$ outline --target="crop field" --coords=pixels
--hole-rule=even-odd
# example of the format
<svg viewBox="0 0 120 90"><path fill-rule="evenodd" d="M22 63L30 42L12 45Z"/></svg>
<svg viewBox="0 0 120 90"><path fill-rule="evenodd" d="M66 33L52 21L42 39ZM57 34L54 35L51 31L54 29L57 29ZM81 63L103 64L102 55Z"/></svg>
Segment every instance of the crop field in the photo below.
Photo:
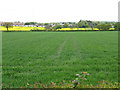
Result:
<svg viewBox="0 0 120 90"><path fill-rule="evenodd" d="M9 31L25 31L38 30L46 30L46 28L44 27L30 27L16 26L11 27L13 28L9 28ZM92 30L92 28L63 28L59 29L56 29L62 31L75 30ZM6 28L2 26L0 26L0 31L7 31L7 28ZM93 30L100 30L98 28L94 28ZM114 30L114 28L110 28L109 30Z"/></svg>
<svg viewBox="0 0 120 90"><path fill-rule="evenodd" d="M44 30L46 29L43 27L26 27L18 26L14 26L10 28L9 27L9 31L29 31L33 29L37 29ZM2 26L0 26L0 31L7 31L7 28L6 28Z"/></svg>
<svg viewBox="0 0 120 90"><path fill-rule="evenodd" d="M112 82L110 83L118 82L118 32L116 31L107 31L103 32L98 31L96 32L4 32L2 33L3 39L2 45L3 51L2 70L3 68L2 75L2 83L3 87L11 88L24 87L34 87L29 85L33 85L36 83L50 84L51 82L55 82L57 83L65 81L66 82L70 82L75 79L75 74L78 74L82 72L87 72L90 74L87 79L83 84L87 85L95 85L99 82L104 80L105 81Z"/></svg>

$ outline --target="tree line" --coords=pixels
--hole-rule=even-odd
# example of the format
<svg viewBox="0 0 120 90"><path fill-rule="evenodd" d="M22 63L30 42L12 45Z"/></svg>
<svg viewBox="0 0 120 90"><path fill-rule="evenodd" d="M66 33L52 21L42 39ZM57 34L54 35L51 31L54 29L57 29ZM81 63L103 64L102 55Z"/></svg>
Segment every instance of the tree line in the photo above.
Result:
<svg viewBox="0 0 120 90"><path fill-rule="evenodd" d="M23 24L26 25L33 25L37 27L42 26L44 26L48 32L49 31L52 30L52 31L56 31L57 29L66 28L92 28L93 31L94 28L98 28L100 30L109 30L110 28L114 28L116 30L120 30L120 22L108 22L96 21L84 20L80 20L80 21L76 23L74 22L69 22L55 23L43 23L31 22L27 22ZM5 22L0 26L3 26L7 28L7 32L8 30L8 29L13 27L13 23L11 22Z"/></svg>

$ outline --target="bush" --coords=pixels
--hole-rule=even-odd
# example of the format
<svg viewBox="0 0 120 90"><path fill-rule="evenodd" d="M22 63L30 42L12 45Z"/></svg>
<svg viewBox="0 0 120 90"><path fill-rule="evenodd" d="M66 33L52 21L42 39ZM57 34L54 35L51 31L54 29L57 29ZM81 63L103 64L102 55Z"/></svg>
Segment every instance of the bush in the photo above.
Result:
<svg viewBox="0 0 120 90"><path fill-rule="evenodd" d="M118 22L114 24L115 31L116 30L120 30L120 22Z"/></svg>
<svg viewBox="0 0 120 90"><path fill-rule="evenodd" d="M100 30L109 30L112 26L109 24L100 24L95 27L98 28Z"/></svg>

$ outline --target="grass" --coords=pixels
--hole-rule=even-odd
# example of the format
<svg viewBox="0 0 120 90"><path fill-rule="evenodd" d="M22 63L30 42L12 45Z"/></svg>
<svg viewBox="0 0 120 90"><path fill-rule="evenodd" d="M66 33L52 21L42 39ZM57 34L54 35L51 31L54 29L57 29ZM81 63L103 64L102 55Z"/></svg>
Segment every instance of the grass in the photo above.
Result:
<svg viewBox="0 0 120 90"><path fill-rule="evenodd" d="M102 80L108 81L112 83L118 82L118 32L116 31L109 31L105 32L3 32L3 68L3 78L2 76L3 82L3 87L9 87L13 88L20 87L26 87L27 84L33 85L36 83L49 84L52 82L59 83L63 81L64 80L69 83L73 80L75 79L75 74L82 72L87 72L91 75L87 78L89 79L81 84L86 85L97 85L98 80L99 81L104 81Z"/></svg>

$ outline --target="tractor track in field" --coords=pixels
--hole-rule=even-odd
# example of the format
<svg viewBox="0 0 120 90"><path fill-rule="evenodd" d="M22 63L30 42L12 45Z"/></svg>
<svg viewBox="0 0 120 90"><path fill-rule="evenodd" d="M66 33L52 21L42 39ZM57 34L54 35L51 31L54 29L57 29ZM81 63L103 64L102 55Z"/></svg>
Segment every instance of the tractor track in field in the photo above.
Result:
<svg viewBox="0 0 120 90"><path fill-rule="evenodd" d="M65 45L67 41L67 39L65 39L58 49L57 51L56 58L60 57L60 56Z"/></svg>

